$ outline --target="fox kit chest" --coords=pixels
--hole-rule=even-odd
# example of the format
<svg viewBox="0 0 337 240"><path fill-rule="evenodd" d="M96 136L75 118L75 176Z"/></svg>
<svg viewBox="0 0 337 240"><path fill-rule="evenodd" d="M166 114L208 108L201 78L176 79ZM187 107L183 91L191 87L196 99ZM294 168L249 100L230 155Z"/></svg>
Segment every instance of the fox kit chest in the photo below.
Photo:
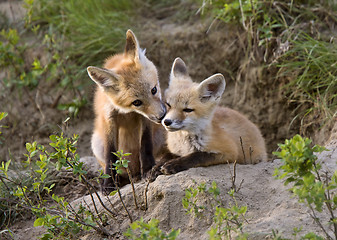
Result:
<svg viewBox="0 0 337 240"><path fill-rule="evenodd" d="M207 142L208 142L206 137L198 135L191 135L184 131L179 131L175 132L168 132L168 142L167 140L169 150L173 153L180 156L185 156L194 152L199 151L205 151L206 149Z"/></svg>

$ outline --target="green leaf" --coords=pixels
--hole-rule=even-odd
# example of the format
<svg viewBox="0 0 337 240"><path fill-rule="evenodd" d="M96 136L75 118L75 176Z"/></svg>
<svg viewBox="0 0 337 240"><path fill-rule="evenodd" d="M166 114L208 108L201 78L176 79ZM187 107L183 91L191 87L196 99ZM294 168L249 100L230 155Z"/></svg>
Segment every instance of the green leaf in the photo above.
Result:
<svg viewBox="0 0 337 240"><path fill-rule="evenodd" d="M37 218L34 222L34 227L43 226L44 224L44 220L45 222L44 218Z"/></svg>
<svg viewBox="0 0 337 240"><path fill-rule="evenodd" d="M109 174L104 174L100 176L100 178L105 179L107 179L111 177Z"/></svg>
<svg viewBox="0 0 337 240"><path fill-rule="evenodd" d="M6 112L0 112L0 120L1 120L8 116L8 113Z"/></svg>
<svg viewBox="0 0 337 240"><path fill-rule="evenodd" d="M113 191L109 194L109 196L113 196L119 191L115 190Z"/></svg>

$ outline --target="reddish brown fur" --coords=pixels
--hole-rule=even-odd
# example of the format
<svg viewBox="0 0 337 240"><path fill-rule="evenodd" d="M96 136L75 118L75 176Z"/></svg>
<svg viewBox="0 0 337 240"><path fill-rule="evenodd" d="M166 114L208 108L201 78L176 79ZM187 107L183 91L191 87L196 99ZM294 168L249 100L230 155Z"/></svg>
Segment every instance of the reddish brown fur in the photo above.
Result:
<svg viewBox="0 0 337 240"><path fill-rule="evenodd" d="M93 81L98 85L95 93L94 102L95 119L93 136L92 137L92 149L99 163L103 168L105 173L111 174L111 165L118 159L111 153L122 150L125 153L132 153L127 158L129 161L129 168L135 180L150 170L154 163L154 159L152 149L152 134L153 122L159 122L166 112L164 105L161 99L160 88L156 69L152 62L148 60L139 48L137 40L133 33L129 30L127 33L127 39L124 53L112 56L106 60L103 69L95 67L88 67L88 72ZM106 182L104 187L109 188L112 183L111 180ZM140 101L141 105L135 105L134 101ZM123 178L127 178L124 173ZM156 88L157 92L152 91Z"/></svg>

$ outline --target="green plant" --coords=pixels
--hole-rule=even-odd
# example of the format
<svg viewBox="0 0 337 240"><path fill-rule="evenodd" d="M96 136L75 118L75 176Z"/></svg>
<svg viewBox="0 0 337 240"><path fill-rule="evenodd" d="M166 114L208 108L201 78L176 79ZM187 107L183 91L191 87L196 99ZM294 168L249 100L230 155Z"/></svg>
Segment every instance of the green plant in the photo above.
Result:
<svg viewBox="0 0 337 240"><path fill-rule="evenodd" d="M63 37L66 44L64 46L65 50L70 59L83 69L89 65L101 65L102 60L120 49L124 43L124 39L125 33L132 20L133 11L137 5L134 1L102 0L86 0L82 1L70 0L53 1L43 0L35 0L28 6L32 9L31 22L35 25L39 25L54 28Z"/></svg>
<svg viewBox="0 0 337 240"><path fill-rule="evenodd" d="M176 239L180 232L180 229L176 230L172 229L168 234L164 233L158 228L159 222L159 220L155 219L151 219L148 223L144 222L143 218L141 218L141 220L133 222L128 229L124 234L128 239L139 240L147 239L148 240L162 240L166 239L168 240L172 240Z"/></svg>
<svg viewBox="0 0 337 240"><path fill-rule="evenodd" d="M8 113L6 112L0 112L0 121L6 117L7 117ZM3 137L1 136L2 132L1 133L1 128L5 128L7 126L0 125L0 146L3 142L1 141L3 141Z"/></svg>
<svg viewBox="0 0 337 240"><path fill-rule="evenodd" d="M134 183L129 167L128 169L128 165L129 161L124 157L130 156L132 154L130 153L123 153L123 150L119 151L115 152L117 153L112 153L119 158L117 160L114 164L113 162L113 165L115 168L117 174L121 174L123 171L123 169L125 169L128 175L132 188L134 201L136 209L138 209L138 205L137 201L135 187L134 188Z"/></svg>
<svg viewBox="0 0 337 240"><path fill-rule="evenodd" d="M300 133L305 134L331 122L336 117L337 109L337 85L335 69L336 57L336 44L332 40L333 26L337 21L337 5L335 1L295 1L289 0L285 1L263 0L202 0L200 10L204 14L211 14L216 22L218 19L226 23L241 27L242 36L240 40L244 46L244 58L235 78L240 83L241 76L246 74L250 66L265 65L263 76L267 76L274 71L276 78L263 79L258 83L276 85L283 90L283 96L293 111L294 116L290 125L300 120ZM247 90L252 88L251 84L244 80Z"/></svg>
<svg viewBox="0 0 337 240"><path fill-rule="evenodd" d="M79 69L69 61L65 55L58 39L53 32L45 34L43 40L37 36L40 45L38 47L48 51L43 62L36 57L31 64L26 60L27 49L32 48L37 48L34 42L29 44L23 42L21 35L16 29L1 30L2 41L0 43L0 67L6 70L6 75L3 80L4 90L12 92L14 88L24 92L33 105L41 111L40 106L33 97L31 91L36 90L43 94L53 94L54 100L50 107L55 107L59 105L59 109L66 110L76 115L81 107L83 107L86 102L85 98L80 92L84 84L78 81L76 73ZM58 104L66 91L73 91L74 100L70 103Z"/></svg>
<svg viewBox="0 0 337 240"><path fill-rule="evenodd" d="M20 38L19 34L16 29L9 29L7 30L3 29L0 34L1 38L0 47L0 67L8 70L7 75L3 80L3 85L9 88L13 86L24 87L30 89L36 87L38 84L38 78L41 74L41 66L38 60L34 60L33 66L31 66L30 72L25 70L24 52L27 46L23 45L19 45Z"/></svg>
<svg viewBox="0 0 337 240"><path fill-rule="evenodd" d="M234 232L238 234L239 239L246 239L247 235L242 232L243 224L245 220L244 216L245 216L248 207L244 206L240 207L235 197L235 190L231 189L228 193L232 200L225 207L220 198L220 191L215 182L213 181L211 186L207 188L206 184L202 183L195 188L191 187L185 190L185 196L182 200L183 207L187 210L187 213L192 214L198 217L203 217L203 212L207 209L215 215L213 216L214 226L208 232L210 239L216 240L223 239L232 239L231 234ZM205 206L200 204L200 198L201 194L207 194L210 201L209 206ZM211 209L207 208L211 207Z"/></svg>
<svg viewBox="0 0 337 240"><path fill-rule="evenodd" d="M280 150L279 152L274 152L275 155L283 160L283 164L278 168L275 169L275 175L280 179L285 179L284 185L292 184L290 189L298 198L300 202L305 202L311 212L311 215L315 221L324 233L327 239L333 239L337 238L337 220L335 211L337 208L337 171L335 171L331 177L328 171L323 171L320 163L315 153L319 153L326 150L324 147L317 145L311 147L311 140L307 138L303 138L299 135L295 135L291 140L286 140L284 144L279 144ZM330 216L329 225L332 229L334 238L330 234L317 216L316 212L322 212L323 210Z"/></svg>
<svg viewBox="0 0 337 240"><path fill-rule="evenodd" d="M279 68L278 77L281 78L291 76L291 80L286 83L283 88L286 95L290 101L297 103L297 109L305 105L305 110L301 113L304 117L312 113L320 114L323 118L323 122L336 117L337 109L337 71L335 67L337 60L337 45L333 43L317 40L305 34L300 34L297 39L291 42L291 48L279 59L278 68Z"/></svg>
<svg viewBox="0 0 337 240"><path fill-rule="evenodd" d="M113 214L105 206L94 188L86 178L86 172L83 168L83 163L79 161L79 157L76 153L75 145L79 137L75 135L71 138L65 138L62 133L60 136L54 135L50 136L51 141L50 145L54 150L49 153L43 145L39 145L35 142L26 144L27 154L25 154L27 159L24 163L22 171L18 172L18 176L9 173L11 161L3 162L0 168L1 191L2 195L0 200L9 202L17 208L26 209L30 210L36 217L34 226L43 226L47 229L47 233L42 236L42 239L50 239L61 238L74 239L76 235L81 231L93 229L102 234L109 235L103 226L103 220L100 213L98 213L94 199L92 198L93 204L95 208L95 213L81 205L75 209L64 197L57 196L53 191L55 184L53 177L55 170L60 170L64 168L71 171L79 180L85 184L91 196L93 191L101 203L108 213ZM23 180L28 178L30 182ZM22 174L28 175L24 178Z"/></svg>

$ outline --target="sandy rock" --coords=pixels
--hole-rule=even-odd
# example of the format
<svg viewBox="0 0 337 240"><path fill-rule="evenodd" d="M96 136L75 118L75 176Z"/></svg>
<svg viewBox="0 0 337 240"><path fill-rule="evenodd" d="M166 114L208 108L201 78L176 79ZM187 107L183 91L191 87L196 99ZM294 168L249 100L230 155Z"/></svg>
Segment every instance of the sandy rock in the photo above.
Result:
<svg viewBox="0 0 337 240"><path fill-rule="evenodd" d="M244 232L249 234L253 239L265 239L272 235L272 230L277 231L284 237L292 237L293 229L303 227L302 234L312 231L321 234L321 231L311 218L306 207L298 202L287 189L280 180L276 180L273 175L274 168L280 165L280 160L276 160L272 162L261 163L254 165L237 165L236 187L243 181L241 188L235 196L238 202L239 206L247 206L248 210L246 216L247 223L244 224ZM174 175L164 176L159 176L154 182L149 184L148 189L148 210L144 212L140 210L135 210L132 195L132 190L130 185L123 187L121 191L124 200L129 209L134 220L138 219L142 216L146 222L153 218L160 220L160 228L168 232L172 229L182 229L178 239L208 239L207 231L209 230L213 223L211 211L207 210L202 219L195 218L186 212L182 205L182 199L185 195L185 189L189 187L195 187L201 183L205 183L210 185L214 180L220 189L223 203L228 205L232 202L230 197L226 193L231 189L231 174L233 171L233 164L228 165L221 165L204 168L195 168L184 171ZM125 232L128 227L129 222L117 196L109 197L112 205L117 213L122 215L111 221L110 231L117 231L119 237L123 238L120 233ZM327 165L332 172L336 167L337 151L324 152L320 156L324 165ZM136 189L138 201L142 204L144 203L143 193L146 187L145 180L136 184ZM86 196L72 204L77 206L83 199L87 202L90 202L90 196ZM207 195L201 197L200 203L206 204L207 200ZM100 195L107 206L111 206L106 197ZM100 210L104 209L98 204Z"/></svg>

